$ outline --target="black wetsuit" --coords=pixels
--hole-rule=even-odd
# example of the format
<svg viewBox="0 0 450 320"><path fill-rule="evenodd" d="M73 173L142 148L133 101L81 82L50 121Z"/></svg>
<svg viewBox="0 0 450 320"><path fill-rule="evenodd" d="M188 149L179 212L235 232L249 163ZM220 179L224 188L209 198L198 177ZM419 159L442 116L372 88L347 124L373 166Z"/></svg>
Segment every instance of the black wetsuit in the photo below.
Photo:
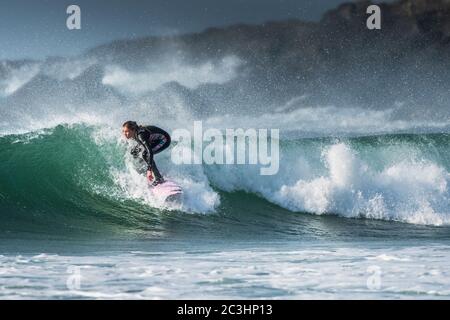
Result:
<svg viewBox="0 0 450 320"><path fill-rule="evenodd" d="M155 178L155 182L158 183L164 181L164 180L157 167L154 161L154 155L164 150L170 145L171 141L170 135L165 131L160 128L153 126L139 126L134 138L140 144L136 148L131 151L132 154L136 156L139 151L140 147L143 147L143 151L142 156L144 160L147 164L149 170L153 172Z"/></svg>

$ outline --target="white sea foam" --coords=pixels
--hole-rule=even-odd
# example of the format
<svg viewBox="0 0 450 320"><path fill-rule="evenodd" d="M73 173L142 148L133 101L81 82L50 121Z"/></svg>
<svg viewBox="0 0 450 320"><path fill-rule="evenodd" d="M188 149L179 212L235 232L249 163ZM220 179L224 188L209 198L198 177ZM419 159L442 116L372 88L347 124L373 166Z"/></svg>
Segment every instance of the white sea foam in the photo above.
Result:
<svg viewBox="0 0 450 320"><path fill-rule="evenodd" d="M401 221L420 224L442 225L450 223L450 208L448 183L450 179L450 174L443 168L433 163L425 161L419 163L407 160L393 165L379 171L373 170L369 165L360 160L354 151L345 144L341 143L332 146L324 151L324 164L329 172L325 175L308 179L300 178L293 184L289 185L285 184L279 189L274 192L266 193L267 197L284 207L294 211L304 211L319 214L331 213L349 217L361 217Z"/></svg>
<svg viewBox="0 0 450 320"><path fill-rule="evenodd" d="M243 63L235 56L228 56L217 62L208 61L198 65L189 65L175 60L156 65L149 65L146 70L135 72L128 71L121 67L117 66L109 66L103 79L103 83L117 88L122 92L130 94L141 94L153 90L166 83L175 81L188 88L194 89L203 84L213 83L222 84L231 80L237 76L237 68Z"/></svg>
<svg viewBox="0 0 450 320"><path fill-rule="evenodd" d="M193 247L188 255L185 251L173 251L138 253L128 253L100 255L92 254L53 256L44 263L33 261L32 256L18 257L11 255L0 256L0 280L3 286L0 295L1 299L52 299L59 298L122 299L303 299L349 299L448 298L450 294L448 282L449 266L449 247L436 245L397 247L386 247L384 242L377 247L363 246L350 247L342 245L338 248L332 243L311 247L298 243L293 247L274 248L266 247L231 249L233 250L211 248L205 253ZM66 285L69 275L67 266L78 266L80 271L80 287L70 291ZM379 287L370 287L368 283L372 277L379 277ZM380 271L378 275L371 272L374 268ZM25 258L29 263L21 263Z"/></svg>
<svg viewBox="0 0 450 320"><path fill-rule="evenodd" d="M93 65L98 62L94 59L84 59L80 58L78 59L63 59L59 61L55 61L47 64L42 69L42 73L53 78L61 81L67 79L72 80L79 76L87 69Z"/></svg>
<svg viewBox="0 0 450 320"><path fill-rule="evenodd" d="M404 156L403 161L388 161L383 167L377 167L374 162L364 160L346 143L337 143L323 147L321 160L300 146L286 150L281 162L279 174L269 178L258 175L256 168L249 166L244 167L234 166L218 166L209 168L208 175L213 184L226 191L242 190L260 195L268 200L292 211L319 214L334 214L351 218L362 217L374 219L391 220L420 224L435 225L450 225L450 197L449 188L450 174L446 169L429 160L417 160L415 156ZM380 149L378 156L382 158L391 156Z"/></svg>

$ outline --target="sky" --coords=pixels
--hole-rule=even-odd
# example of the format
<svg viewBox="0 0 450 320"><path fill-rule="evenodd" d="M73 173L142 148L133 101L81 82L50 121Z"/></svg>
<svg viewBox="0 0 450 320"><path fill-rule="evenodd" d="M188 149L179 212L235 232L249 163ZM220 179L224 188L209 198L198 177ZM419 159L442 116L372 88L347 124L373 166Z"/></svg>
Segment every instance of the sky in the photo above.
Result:
<svg viewBox="0 0 450 320"><path fill-rule="evenodd" d="M280 20L295 18L307 21L318 21L324 12L346 1L342 0L69 0L0 0L0 60L9 59L43 59L50 56L72 56L77 55L88 49L113 40L138 38L153 35L163 35L194 32L199 32L209 27L217 27L240 23L256 24L271 20ZM69 15L66 12L67 6L77 4L81 10L81 30L68 30L65 23Z"/></svg>

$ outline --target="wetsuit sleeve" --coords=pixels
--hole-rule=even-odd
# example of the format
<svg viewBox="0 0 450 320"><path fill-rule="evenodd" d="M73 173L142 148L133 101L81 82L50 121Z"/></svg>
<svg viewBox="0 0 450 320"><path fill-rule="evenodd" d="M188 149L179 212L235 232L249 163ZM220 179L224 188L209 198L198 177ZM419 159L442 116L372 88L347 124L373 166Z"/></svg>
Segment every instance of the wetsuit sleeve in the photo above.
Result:
<svg viewBox="0 0 450 320"><path fill-rule="evenodd" d="M152 149L150 145L149 144L148 139L145 139L144 134L138 134L137 139L140 144L144 146L143 158L145 162L146 162L148 166L148 170L152 171L153 155Z"/></svg>
<svg viewBox="0 0 450 320"><path fill-rule="evenodd" d="M169 134L169 133L162 129L158 127L154 126L148 126L149 130L153 133L158 133L162 135L170 142L171 138Z"/></svg>

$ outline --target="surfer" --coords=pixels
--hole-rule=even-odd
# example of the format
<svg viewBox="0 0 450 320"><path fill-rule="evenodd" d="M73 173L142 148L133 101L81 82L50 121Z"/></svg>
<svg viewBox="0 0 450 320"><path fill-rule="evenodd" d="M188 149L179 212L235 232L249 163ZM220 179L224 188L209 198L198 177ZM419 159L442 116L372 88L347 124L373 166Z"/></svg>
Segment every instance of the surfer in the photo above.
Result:
<svg viewBox="0 0 450 320"><path fill-rule="evenodd" d="M155 186L165 181L158 169L154 160L154 155L166 149L170 145L171 141L170 135L162 129L154 126L139 126L135 121L126 121L122 127L122 132L127 139L135 139L139 144L131 150L131 154L136 157L137 157L142 150L142 159L147 163L147 177L150 182L154 181L151 185Z"/></svg>

